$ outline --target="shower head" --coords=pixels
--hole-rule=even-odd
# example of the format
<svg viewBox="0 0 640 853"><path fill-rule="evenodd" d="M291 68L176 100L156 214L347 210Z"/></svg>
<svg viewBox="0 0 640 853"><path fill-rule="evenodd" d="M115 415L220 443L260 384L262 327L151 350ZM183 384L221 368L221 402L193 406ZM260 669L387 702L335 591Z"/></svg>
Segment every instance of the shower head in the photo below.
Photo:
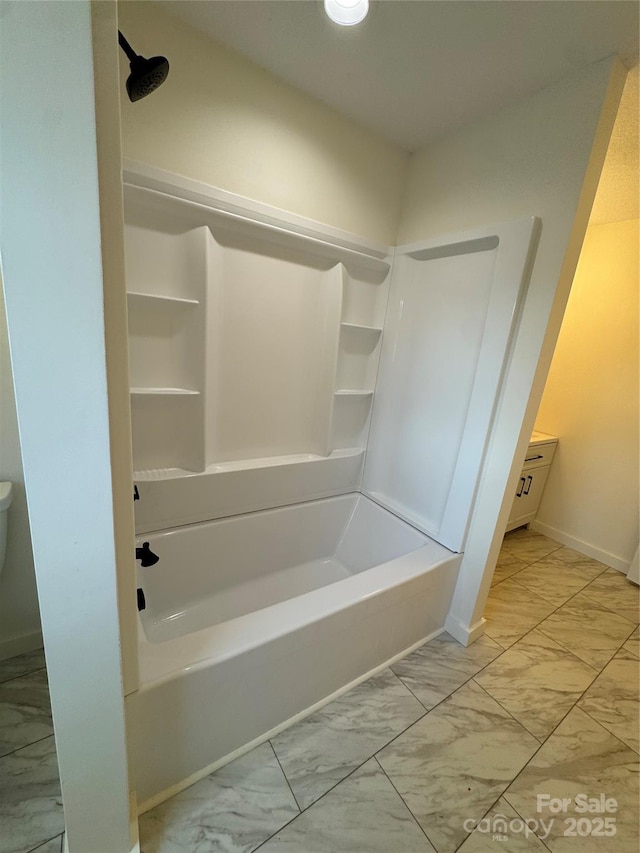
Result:
<svg viewBox="0 0 640 853"><path fill-rule="evenodd" d="M126 87L129 98L132 102L139 100L152 92L164 82L169 72L169 62L164 56L156 56L148 59L136 54L120 31L118 31L119 43L129 60L131 72L126 82Z"/></svg>

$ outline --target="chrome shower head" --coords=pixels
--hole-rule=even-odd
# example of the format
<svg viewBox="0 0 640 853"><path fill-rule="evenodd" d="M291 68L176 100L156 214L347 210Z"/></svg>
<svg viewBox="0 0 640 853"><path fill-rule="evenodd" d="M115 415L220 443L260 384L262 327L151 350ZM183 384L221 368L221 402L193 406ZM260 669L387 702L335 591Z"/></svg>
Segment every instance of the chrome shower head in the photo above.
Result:
<svg viewBox="0 0 640 853"><path fill-rule="evenodd" d="M152 92L164 82L169 72L169 62L165 57L161 56L152 57L148 59L136 54L120 31L118 30L119 44L129 59L131 72L126 82L126 87L129 98L132 102L139 100Z"/></svg>

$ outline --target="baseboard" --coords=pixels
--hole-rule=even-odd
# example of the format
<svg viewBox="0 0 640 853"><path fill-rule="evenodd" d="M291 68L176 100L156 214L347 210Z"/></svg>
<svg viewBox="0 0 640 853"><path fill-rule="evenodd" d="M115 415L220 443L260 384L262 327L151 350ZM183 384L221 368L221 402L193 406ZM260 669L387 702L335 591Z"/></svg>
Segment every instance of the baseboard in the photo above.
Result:
<svg viewBox="0 0 640 853"><path fill-rule="evenodd" d="M4 640L0 640L0 661L42 648L43 646L43 639L41 631L37 631L22 636Z"/></svg>
<svg viewBox="0 0 640 853"><path fill-rule="evenodd" d="M449 614L446 619L445 626L445 630L455 639L465 647L469 645L479 638L484 633L485 629L486 619L483 617L471 626L464 625L456 618Z"/></svg>
<svg viewBox="0 0 640 853"><path fill-rule="evenodd" d="M229 763L237 759L296 723L304 719L344 694L353 688L397 662L418 648L441 634L447 628L440 628L369 671L272 729L176 784L160 792L144 802L139 804L138 809L139 816L184 790Z"/></svg>
<svg viewBox="0 0 640 853"><path fill-rule="evenodd" d="M574 537L549 525L533 520L528 527L533 530L560 542L565 545L620 572L627 574L630 567L630 562L588 543Z"/></svg>

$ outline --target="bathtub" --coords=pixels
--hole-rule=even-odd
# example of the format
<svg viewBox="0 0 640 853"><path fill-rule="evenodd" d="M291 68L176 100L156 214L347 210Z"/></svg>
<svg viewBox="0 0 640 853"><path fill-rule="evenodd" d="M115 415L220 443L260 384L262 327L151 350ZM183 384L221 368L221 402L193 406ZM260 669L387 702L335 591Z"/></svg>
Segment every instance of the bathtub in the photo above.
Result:
<svg viewBox="0 0 640 853"><path fill-rule="evenodd" d="M144 609L140 611L139 650L140 690L127 698L134 773L142 812L284 727L443 629L461 558L358 492L146 534L139 537L160 560L154 565L138 568L138 585L144 596Z"/></svg>

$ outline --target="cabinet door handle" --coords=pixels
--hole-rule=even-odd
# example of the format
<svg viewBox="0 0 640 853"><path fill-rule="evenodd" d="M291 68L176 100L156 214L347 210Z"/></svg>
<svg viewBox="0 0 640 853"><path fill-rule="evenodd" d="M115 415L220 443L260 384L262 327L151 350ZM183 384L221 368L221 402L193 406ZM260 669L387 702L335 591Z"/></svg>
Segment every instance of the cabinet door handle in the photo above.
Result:
<svg viewBox="0 0 640 853"><path fill-rule="evenodd" d="M527 478L527 483L523 493L524 495L528 495L530 491L533 479L533 478L530 474Z"/></svg>
<svg viewBox="0 0 640 853"><path fill-rule="evenodd" d="M518 491L516 493L516 497L519 497L518 498L522 496L523 490L525 483L525 479L526 478L522 477L520 479L520 483Z"/></svg>
<svg viewBox="0 0 640 853"><path fill-rule="evenodd" d="M526 457L524 461L526 462L524 463L535 461L540 459L544 459L543 454L539 454L530 457Z"/></svg>

